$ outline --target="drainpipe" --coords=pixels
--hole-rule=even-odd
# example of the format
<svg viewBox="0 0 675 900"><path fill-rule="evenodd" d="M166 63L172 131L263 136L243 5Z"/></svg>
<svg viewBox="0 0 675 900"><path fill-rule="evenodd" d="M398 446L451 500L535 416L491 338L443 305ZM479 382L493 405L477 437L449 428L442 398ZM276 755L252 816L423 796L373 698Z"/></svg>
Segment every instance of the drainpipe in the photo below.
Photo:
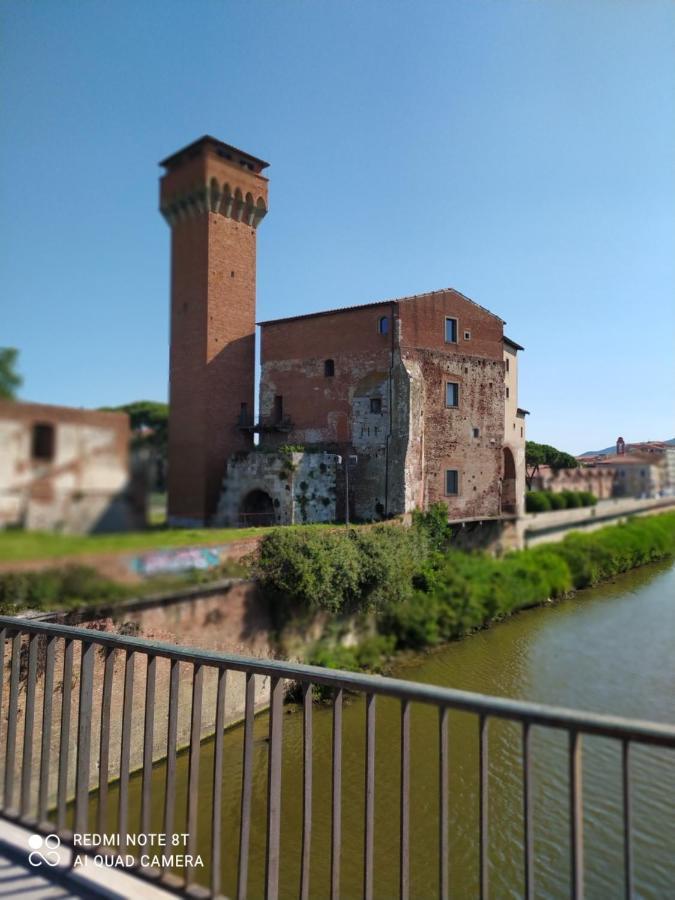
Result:
<svg viewBox="0 0 675 900"><path fill-rule="evenodd" d="M389 391L389 427L385 445L385 484L384 513L385 517L389 515L389 479L390 445L392 434L393 412L393 377L395 345L395 336L397 324L397 320L395 317L396 304L392 301L391 306L391 322L390 326L391 334L390 345L391 343L390 356L389 379L388 389Z"/></svg>

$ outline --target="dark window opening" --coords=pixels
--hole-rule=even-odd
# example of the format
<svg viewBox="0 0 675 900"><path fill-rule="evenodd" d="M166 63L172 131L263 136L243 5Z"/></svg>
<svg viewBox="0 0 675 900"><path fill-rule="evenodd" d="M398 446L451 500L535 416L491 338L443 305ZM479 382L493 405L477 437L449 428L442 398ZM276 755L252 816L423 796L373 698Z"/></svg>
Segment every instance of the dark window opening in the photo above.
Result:
<svg viewBox="0 0 675 900"><path fill-rule="evenodd" d="M378 397L376 398L370 398L370 412L376 414L381 414L382 410L382 399Z"/></svg>
<svg viewBox="0 0 675 900"><path fill-rule="evenodd" d="M506 398L508 399L510 395L510 391L509 387L506 387Z"/></svg>
<svg viewBox="0 0 675 900"><path fill-rule="evenodd" d="M277 394L274 398L274 409L273 413L274 421L278 423L283 419L283 396Z"/></svg>
<svg viewBox="0 0 675 900"><path fill-rule="evenodd" d="M333 377L335 373L335 365L333 359L327 359L324 363L324 377Z"/></svg>
<svg viewBox="0 0 675 900"><path fill-rule="evenodd" d="M469 331L465 331L464 334L464 339L468 341L469 340L471 339L471 332Z"/></svg>
<svg viewBox="0 0 675 900"><path fill-rule="evenodd" d="M248 425L248 407L246 402L242 402L240 405L240 413L239 420L240 424L244 425Z"/></svg>
<svg viewBox="0 0 675 900"><path fill-rule="evenodd" d="M445 317L445 343L457 343L457 319L448 317Z"/></svg>
<svg viewBox="0 0 675 900"><path fill-rule="evenodd" d="M446 407L458 407L459 391L459 387L458 383L450 382L446 384L446 397L445 399Z"/></svg>
<svg viewBox="0 0 675 900"><path fill-rule="evenodd" d="M458 495L458 470L446 470L445 477L445 493L450 496L454 495Z"/></svg>
<svg viewBox="0 0 675 900"><path fill-rule="evenodd" d="M386 335L389 330L389 320L387 316L383 316L378 319L378 333L382 335Z"/></svg>
<svg viewBox="0 0 675 900"><path fill-rule="evenodd" d="M476 427L474 427L473 430L473 436L474 438L478 438L480 435L480 429Z"/></svg>
<svg viewBox="0 0 675 900"><path fill-rule="evenodd" d="M508 358L508 356L505 361L506 365L506 371L509 372L510 370L510 362Z"/></svg>
<svg viewBox="0 0 675 900"><path fill-rule="evenodd" d="M54 458L55 440L54 426L47 423L39 423L33 426L32 441L32 458L36 460L46 461L50 461Z"/></svg>

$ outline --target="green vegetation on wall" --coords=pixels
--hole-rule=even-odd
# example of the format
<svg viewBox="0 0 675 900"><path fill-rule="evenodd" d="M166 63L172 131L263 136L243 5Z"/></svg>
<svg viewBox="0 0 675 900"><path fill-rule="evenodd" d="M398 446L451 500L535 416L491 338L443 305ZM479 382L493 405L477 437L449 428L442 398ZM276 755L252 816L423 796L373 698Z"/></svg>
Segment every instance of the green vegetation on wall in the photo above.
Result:
<svg viewBox="0 0 675 900"><path fill-rule="evenodd" d="M675 554L675 513L633 520L590 533L570 533L562 542L509 553L498 559L483 553L468 553L449 548L449 530L436 510L417 515L410 529L384 526L320 533L301 530L273 532L263 539L255 570L274 606L282 611L281 624L291 616L300 617L310 611L325 610L332 614L371 616L378 633L356 647L338 647L334 638L319 643L310 651L309 662L343 668L376 667L383 653L392 649L423 648L458 637L515 611L562 597L636 567Z"/></svg>

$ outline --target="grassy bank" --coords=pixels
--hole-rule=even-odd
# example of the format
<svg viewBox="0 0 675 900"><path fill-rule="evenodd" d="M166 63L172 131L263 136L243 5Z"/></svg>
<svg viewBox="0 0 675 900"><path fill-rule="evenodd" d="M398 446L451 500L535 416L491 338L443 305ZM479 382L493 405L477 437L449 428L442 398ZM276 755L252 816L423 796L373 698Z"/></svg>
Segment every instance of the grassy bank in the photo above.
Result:
<svg viewBox="0 0 675 900"><path fill-rule="evenodd" d="M425 648L454 639L522 609L570 595L574 591L598 584L630 569L675 555L675 513L635 519L588 534L571 532L562 542L510 553L497 559L481 553L467 553L451 549L442 510L416 516L412 529L378 527L362 533L351 530L328 533L271 533L262 541L256 572L279 617L279 626L322 609L336 616L331 634L309 651L308 662L344 668L375 668L394 650ZM370 634L355 647L340 646L340 623L350 618L370 623Z"/></svg>

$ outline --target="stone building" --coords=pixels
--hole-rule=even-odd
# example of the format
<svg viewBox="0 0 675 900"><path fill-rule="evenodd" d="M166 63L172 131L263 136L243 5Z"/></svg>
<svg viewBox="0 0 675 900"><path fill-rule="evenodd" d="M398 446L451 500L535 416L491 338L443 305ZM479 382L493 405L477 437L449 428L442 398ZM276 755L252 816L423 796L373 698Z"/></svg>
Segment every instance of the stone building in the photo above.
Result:
<svg viewBox="0 0 675 900"><path fill-rule="evenodd" d="M267 210L267 181L261 174L267 163L207 136L165 160L159 204L172 230L171 354L169 442L169 518L175 524L254 524L349 519L374 520L445 502L450 520L471 521L512 517L521 511L524 493L525 414L517 402L517 353L523 348L503 335L504 320L453 289L259 323L261 340L259 415L254 417L255 267L255 231Z"/></svg>
<svg viewBox="0 0 675 900"><path fill-rule="evenodd" d="M1 400L0 405L0 527L21 527L32 530L55 530L74 533L122 530L145 525L144 497L140 486L131 483L129 467L129 421L126 414L102 412L32 403Z"/></svg>

